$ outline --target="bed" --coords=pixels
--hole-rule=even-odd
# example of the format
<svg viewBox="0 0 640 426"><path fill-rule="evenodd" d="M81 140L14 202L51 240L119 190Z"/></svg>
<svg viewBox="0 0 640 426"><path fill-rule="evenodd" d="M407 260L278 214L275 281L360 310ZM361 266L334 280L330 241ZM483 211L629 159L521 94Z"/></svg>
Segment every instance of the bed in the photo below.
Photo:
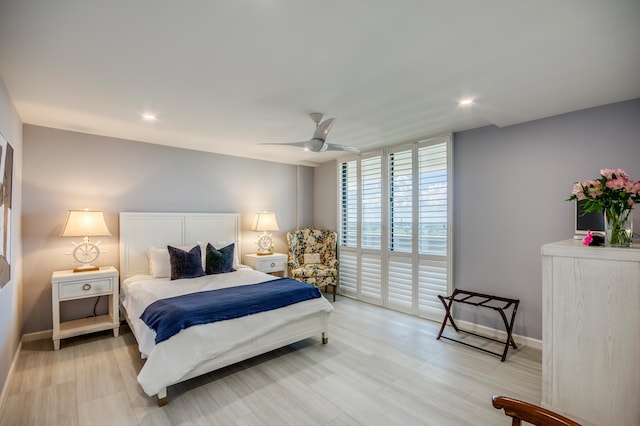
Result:
<svg viewBox="0 0 640 426"><path fill-rule="evenodd" d="M278 283L278 278L240 265L240 215L212 213L157 213L123 212L120 216L120 275L121 279L120 304L121 310L135 337L142 357L147 358L138 376L138 382L149 396L157 395L159 407L167 403L167 387L192 378L311 337L321 337L323 345L328 342L328 321L333 306L322 296L239 318L191 326L162 341L140 318L141 314L156 301L161 304L173 297L184 296L194 292L230 292L232 287L245 289L265 283L271 285ZM149 254L169 245L179 247L203 246L208 243L219 248L231 243L235 244L233 264L236 271L193 278L172 280L159 273L158 260Z"/></svg>

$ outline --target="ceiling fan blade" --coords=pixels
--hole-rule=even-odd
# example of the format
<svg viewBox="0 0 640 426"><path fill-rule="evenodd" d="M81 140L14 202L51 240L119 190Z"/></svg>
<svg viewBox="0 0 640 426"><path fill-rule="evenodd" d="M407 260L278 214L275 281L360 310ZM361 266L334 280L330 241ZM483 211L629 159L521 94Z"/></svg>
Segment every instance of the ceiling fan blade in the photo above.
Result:
<svg viewBox="0 0 640 426"><path fill-rule="evenodd" d="M358 149L335 144L329 144L325 142L326 138L336 119L334 118L329 118L324 121L319 123L322 118L322 114L318 113L314 113L309 115L316 124L316 129L311 140L301 142L279 143L259 143L259 145L279 145L301 147L308 151L314 152L335 151L342 151L357 154L361 153Z"/></svg>
<svg viewBox="0 0 640 426"><path fill-rule="evenodd" d="M333 125L336 119L334 118L329 118L318 125L316 129L312 138L313 139L318 139L324 141L325 141L329 131Z"/></svg>
<svg viewBox="0 0 640 426"><path fill-rule="evenodd" d="M356 154L360 154L360 150L356 148L352 147L344 146L342 145L325 143L326 147L323 151L342 151L351 153Z"/></svg>
<svg viewBox="0 0 640 426"><path fill-rule="evenodd" d="M300 147L303 148L307 148L308 144L312 141L304 141L300 142L280 143L260 143L257 145L271 145L275 146L279 145Z"/></svg>
<svg viewBox="0 0 640 426"><path fill-rule="evenodd" d="M279 143L259 143L259 145L286 146L291 146L303 148L308 151L315 152L321 152L326 149L325 145L327 145L323 140L317 139L313 139L301 142Z"/></svg>

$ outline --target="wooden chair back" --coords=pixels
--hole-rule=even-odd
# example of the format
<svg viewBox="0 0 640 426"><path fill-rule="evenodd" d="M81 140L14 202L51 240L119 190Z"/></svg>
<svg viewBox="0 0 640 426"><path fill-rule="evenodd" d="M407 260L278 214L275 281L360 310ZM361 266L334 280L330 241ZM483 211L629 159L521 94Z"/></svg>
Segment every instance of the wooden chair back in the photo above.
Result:
<svg viewBox="0 0 640 426"><path fill-rule="evenodd" d="M512 426L521 426L522 421L535 425L542 426L581 426L579 423L546 409L520 400L498 395L494 395L492 399L493 406L497 409L504 409L505 415L512 417Z"/></svg>

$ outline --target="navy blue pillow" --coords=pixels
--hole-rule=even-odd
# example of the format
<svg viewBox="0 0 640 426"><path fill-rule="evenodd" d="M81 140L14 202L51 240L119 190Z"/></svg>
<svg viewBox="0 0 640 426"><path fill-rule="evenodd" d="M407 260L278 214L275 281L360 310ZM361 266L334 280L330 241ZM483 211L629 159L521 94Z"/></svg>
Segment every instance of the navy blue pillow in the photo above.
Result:
<svg viewBox="0 0 640 426"><path fill-rule="evenodd" d="M171 267L171 280L200 277L205 275L202 267L201 252L200 246L197 245L188 252L171 246L167 246L169 254Z"/></svg>
<svg viewBox="0 0 640 426"><path fill-rule="evenodd" d="M236 271L233 267L234 253L234 249L235 243L232 243L225 247L219 250L215 248L208 242L206 249L206 254L205 271L207 275L231 272Z"/></svg>

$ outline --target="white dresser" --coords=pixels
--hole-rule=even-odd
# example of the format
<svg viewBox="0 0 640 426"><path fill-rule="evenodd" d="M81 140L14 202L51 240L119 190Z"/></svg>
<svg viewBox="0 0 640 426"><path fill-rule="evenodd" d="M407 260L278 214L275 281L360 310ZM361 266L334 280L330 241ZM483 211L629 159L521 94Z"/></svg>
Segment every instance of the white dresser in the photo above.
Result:
<svg viewBox="0 0 640 426"><path fill-rule="evenodd" d="M640 425L640 247L626 248L584 247L579 240L566 240L542 246L543 349L542 364L542 405L573 418L587 425Z"/></svg>

